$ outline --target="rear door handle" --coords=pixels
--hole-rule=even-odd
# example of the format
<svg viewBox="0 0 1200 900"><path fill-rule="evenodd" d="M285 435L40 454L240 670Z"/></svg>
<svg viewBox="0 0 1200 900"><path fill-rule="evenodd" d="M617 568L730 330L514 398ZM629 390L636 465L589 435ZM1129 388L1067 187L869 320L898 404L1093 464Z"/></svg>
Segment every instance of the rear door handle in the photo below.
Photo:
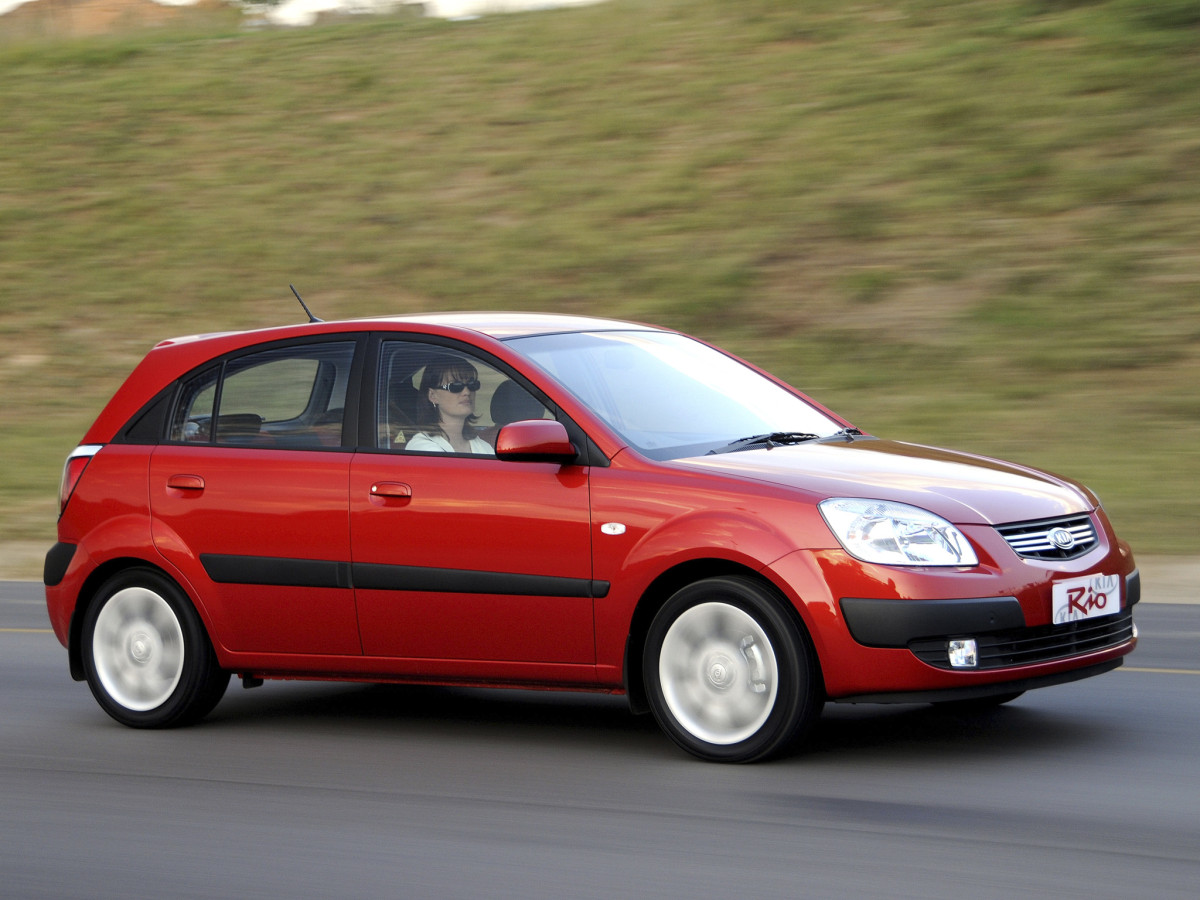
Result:
<svg viewBox="0 0 1200 900"><path fill-rule="evenodd" d="M409 484L395 482L376 482L370 487L370 492L373 497L411 499L412 496L412 490Z"/></svg>
<svg viewBox="0 0 1200 900"><path fill-rule="evenodd" d="M168 489L188 491L203 491L205 487L204 479L200 476L187 474L179 474L168 477L167 484Z"/></svg>

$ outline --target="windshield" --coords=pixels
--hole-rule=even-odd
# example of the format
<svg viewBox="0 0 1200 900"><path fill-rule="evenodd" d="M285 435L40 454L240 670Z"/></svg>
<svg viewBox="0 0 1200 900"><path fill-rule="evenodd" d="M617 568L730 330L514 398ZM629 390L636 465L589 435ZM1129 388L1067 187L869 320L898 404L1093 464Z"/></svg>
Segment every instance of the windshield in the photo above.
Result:
<svg viewBox="0 0 1200 900"><path fill-rule="evenodd" d="M679 334L641 331L611 332L548 335L513 339L508 343L547 371L634 447L647 456L660 460L697 456L749 436L780 432L797 432L820 436L836 435L842 426L797 396L735 360L695 340Z"/></svg>

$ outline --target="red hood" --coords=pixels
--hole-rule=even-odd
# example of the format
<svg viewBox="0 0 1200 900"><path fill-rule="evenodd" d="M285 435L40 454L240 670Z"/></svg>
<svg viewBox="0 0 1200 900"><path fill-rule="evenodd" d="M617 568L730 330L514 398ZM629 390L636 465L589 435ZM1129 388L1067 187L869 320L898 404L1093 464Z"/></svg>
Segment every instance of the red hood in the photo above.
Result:
<svg viewBox="0 0 1200 900"><path fill-rule="evenodd" d="M861 438L853 441L834 441L742 451L677 461L682 466L783 485L812 494L817 501L834 496L890 500L923 508L958 524L999 524L1064 516L1091 510L1099 504L1086 487L1043 471L970 454L905 443Z"/></svg>

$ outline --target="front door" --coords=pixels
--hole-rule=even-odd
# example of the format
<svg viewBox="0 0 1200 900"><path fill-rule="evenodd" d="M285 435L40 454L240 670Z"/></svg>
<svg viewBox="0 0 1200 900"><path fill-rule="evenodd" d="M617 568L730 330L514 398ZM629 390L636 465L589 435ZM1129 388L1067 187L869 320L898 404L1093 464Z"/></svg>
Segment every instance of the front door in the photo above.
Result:
<svg viewBox="0 0 1200 900"><path fill-rule="evenodd" d="M552 414L508 375L469 353L449 347L454 376L435 377L429 366L446 366L447 347L395 341L381 345L378 394L378 449L356 454L350 474L350 513L354 581L363 648L365 655L409 659L413 674L472 679L537 680L550 674L590 682L594 657L588 468L551 463L501 461L490 453L495 430L513 417L536 418ZM470 441L468 452L435 448L451 442L446 431L458 442ZM457 418L436 412L452 405Z"/></svg>

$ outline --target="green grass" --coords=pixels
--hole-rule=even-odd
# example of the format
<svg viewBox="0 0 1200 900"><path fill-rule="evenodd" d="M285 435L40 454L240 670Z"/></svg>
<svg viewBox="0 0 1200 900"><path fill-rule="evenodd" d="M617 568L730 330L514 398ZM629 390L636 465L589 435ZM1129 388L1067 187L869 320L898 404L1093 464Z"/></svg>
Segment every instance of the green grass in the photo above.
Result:
<svg viewBox="0 0 1200 900"><path fill-rule="evenodd" d="M201 26L74 40L0 38L0 509L0 540L53 540L53 497L63 458L144 350L164 336L298 321L290 281L323 318L441 309L506 308L601 314L658 322L700 334L776 371L877 435L937 443L1016 459L1082 478L1100 493L1118 527L1142 553L1194 553L1200 426L1200 0L915 0L852 4L830 0L616 0L599 6L451 23L401 16L288 31L243 32L222 18Z"/></svg>

